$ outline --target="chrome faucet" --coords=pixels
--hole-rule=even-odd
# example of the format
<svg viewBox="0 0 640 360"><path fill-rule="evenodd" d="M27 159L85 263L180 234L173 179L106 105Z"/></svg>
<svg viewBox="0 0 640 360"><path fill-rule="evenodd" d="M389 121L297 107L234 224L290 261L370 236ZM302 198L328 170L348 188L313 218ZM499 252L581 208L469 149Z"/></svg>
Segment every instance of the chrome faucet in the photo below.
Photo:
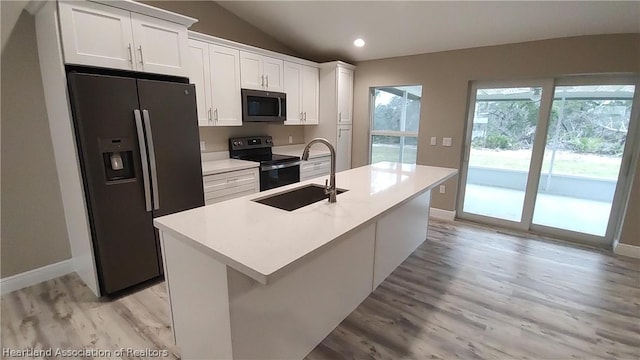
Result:
<svg viewBox="0 0 640 360"><path fill-rule="evenodd" d="M302 160L308 160L309 156L309 151L311 146L316 143L322 143L326 145L329 149L331 154L331 166L329 183L327 186L327 179L325 182L325 194L329 195L329 203L336 203L336 187L335 182L336 156L335 149L327 139L321 138L313 138L305 147L302 156Z"/></svg>

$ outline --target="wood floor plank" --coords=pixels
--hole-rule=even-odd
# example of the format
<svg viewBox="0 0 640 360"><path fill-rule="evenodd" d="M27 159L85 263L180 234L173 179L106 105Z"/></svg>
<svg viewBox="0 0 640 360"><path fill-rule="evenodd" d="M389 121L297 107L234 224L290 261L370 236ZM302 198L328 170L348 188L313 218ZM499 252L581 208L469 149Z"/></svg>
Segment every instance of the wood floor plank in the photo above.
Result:
<svg viewBox="0 0 640 360"><path fill-rule="evenodd" d="M569 359L640 359L640 261L616 256L610 252L551 241L545 238L462 222L449 223L432 221L428 239L399 267L306 358L310 360L341 359ZM167 350L168 358L179 359L181 354L172 342L165 283L159 283L114 299L97 299L74 273L2 296L0 304L2 346L15 349L34 348L89 348L114 350L123 348Z"/></svg>

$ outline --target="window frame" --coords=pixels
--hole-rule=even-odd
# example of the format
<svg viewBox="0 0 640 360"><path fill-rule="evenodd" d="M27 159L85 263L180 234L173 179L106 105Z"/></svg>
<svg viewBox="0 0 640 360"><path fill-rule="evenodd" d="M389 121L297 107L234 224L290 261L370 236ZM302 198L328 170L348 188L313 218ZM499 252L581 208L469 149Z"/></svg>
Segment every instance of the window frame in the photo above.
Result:
<svg viewBox="0 0 640 360"><path fill-rule="evenodd" d="M389 136L398 137L400 140L399 163L403 163L404 145L405 147L404 139L407 137L416 137L416 146L419 150L418 134L419 136L420 120L418 123L418 131L415 132L411 131L402 131L406 126L406 117L400 123L401 131L391 130L374 130L375 103L376 97L375 93L377 89L411 86L420 86L421 90L423 86L420 84L415 84L411 85L394 85L370 87L369 92L369 123L368 146L368 163L372 165L372 156L373 136ZM406 108L407 95L408 91L405 91L404 99ZM420 98L420 112L422 108L422 95ZM416 164L417 162L417 155L416 157Z"/></svg>

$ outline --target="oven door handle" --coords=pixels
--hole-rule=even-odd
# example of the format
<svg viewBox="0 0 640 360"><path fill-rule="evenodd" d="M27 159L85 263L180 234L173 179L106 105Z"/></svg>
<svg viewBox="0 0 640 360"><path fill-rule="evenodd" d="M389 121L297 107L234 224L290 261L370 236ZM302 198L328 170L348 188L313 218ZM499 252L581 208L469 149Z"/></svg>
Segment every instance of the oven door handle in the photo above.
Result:
<svg viewBox="0 0 640 360"><path fill-rule="evenodd" d="M271 165L264 165L260 166L260 170L263 171L267 171L280 169L298 166L303 162L299 161L295 161L297 162L292 162L283 164Z"/></svg>

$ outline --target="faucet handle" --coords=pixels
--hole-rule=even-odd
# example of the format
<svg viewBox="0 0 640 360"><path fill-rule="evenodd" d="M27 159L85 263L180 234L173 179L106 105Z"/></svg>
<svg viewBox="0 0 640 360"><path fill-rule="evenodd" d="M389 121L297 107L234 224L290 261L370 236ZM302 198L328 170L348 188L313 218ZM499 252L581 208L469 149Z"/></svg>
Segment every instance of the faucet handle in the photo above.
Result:
<svg viewBox="0 0 640 360"><path fill-rule="evenodd" d="M330 191L328 183L328 179L325 179L325 188L324 190L325 194L329 194Z"/></svg>

